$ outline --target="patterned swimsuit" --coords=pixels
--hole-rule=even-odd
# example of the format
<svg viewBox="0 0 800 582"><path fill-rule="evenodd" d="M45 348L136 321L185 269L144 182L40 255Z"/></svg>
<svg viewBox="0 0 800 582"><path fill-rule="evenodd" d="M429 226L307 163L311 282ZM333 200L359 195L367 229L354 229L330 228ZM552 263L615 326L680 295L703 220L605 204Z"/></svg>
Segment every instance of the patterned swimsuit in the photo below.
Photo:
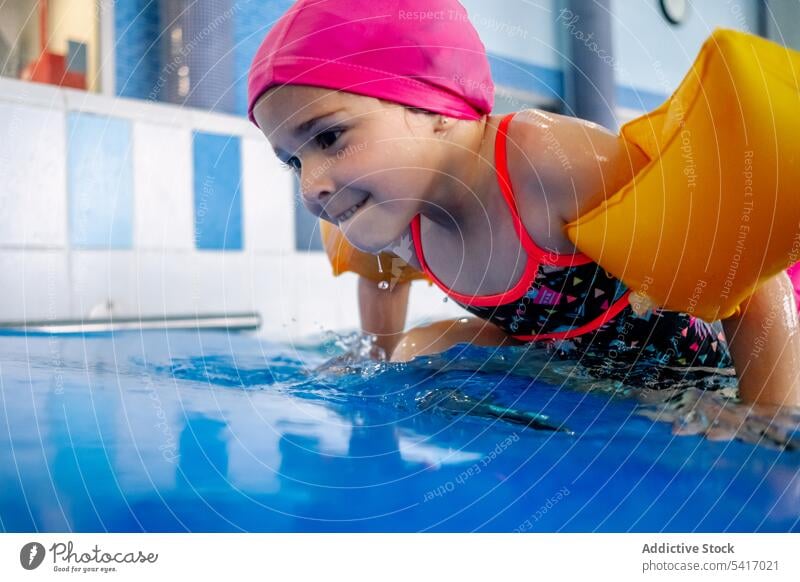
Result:
<svg viewBox="0 0 800 582"><path fill-rule="evenodd" d="M609 357L623 364L620 368L636 363L654 363L675 367L697 366L723 368L733 364L721 329L687 314L657 309L641 316L636 315L629 303L629 291L623 283L582 253L560 254L542 249L529 236L519 216L507 168L506 143L508 125L513 117L513 112L502 119L497 132L495 160L500 187L513 218L516 232L527 257L525 269L516 285L504 293L480 296L463 295L447 288L429 269L423 254L419 214L412 223L411 228L417 258L426 275L451 298L469 312L496 325L515 338L527 342L545 342L565 353L577 352L588 357L594 356L608 363Z"/></svg>

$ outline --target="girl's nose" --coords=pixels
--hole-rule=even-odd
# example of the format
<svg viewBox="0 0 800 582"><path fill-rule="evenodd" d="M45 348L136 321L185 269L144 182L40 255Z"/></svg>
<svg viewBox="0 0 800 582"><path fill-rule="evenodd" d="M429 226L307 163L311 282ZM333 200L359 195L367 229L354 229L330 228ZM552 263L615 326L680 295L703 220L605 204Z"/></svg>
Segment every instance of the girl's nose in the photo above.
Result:
<svg viewBox="0 0 800 582"><path fill-rule="evenodd" d="M300 189L301 195L308 203L324 205L333 193L335 191L335 187L324 164L315 164L303 163L300 178Z"/></svg>

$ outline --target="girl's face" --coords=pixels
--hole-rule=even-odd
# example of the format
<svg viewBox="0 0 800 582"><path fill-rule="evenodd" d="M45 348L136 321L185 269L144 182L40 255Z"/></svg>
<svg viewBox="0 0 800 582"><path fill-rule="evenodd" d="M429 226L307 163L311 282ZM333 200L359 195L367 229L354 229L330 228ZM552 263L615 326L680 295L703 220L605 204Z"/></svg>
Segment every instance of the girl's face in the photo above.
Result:
<svg viewBox="0 0 800 582"><path fill-rule="evenodd" d="M435 188L442 151L436 136L436 115L412 112L399 105L364 96L301 85L287 85L269 90L259 101L254 110L254 117L279 158L298 174L303 205L313 214L338 226L353 245L363 251L376 253L389 247L405 233L414 216L420 212L424 202Z"/></svg>

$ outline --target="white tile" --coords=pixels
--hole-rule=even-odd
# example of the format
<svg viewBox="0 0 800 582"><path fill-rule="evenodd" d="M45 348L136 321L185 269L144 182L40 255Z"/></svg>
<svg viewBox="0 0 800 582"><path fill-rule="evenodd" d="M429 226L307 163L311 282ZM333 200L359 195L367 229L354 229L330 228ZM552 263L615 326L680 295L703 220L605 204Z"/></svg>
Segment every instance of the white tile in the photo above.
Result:
<svg viewBox="0 0 800 582"><path fill-rule="evenodd" d="M338 331L358 329L358 319L355 277L345 276L334 278L326 257L321 253L302 254L293 253L280 256L248 254L249 272L245 275L249 286L247 298L249 309L258 312L262 319L261 335L275 341L300 341L328 330Z"/></svg>
<svg viewBox="0 0 800 582"><path fill-rule="evenodd" d="M293 290L295 327L293 331L297 337L320 334L332 330L337 332L360 329L357 296L357 276L349 274L334 278L327 256L321 252L312 253L296 253L285 260L288 277L291 281Z"/></svg>
<svg viewBox="0 0 800 582"><path fill-rule="evenodd" d="M180 315L242 312L250 310L247 259L240 253L135 251L87 252L73 252L74 303L77 316L87 317L93 308L98 316L105 301L111 301L114 314L120 316Z"/></svg>
<svg viewBox="0 0 800 582"><path fill-rule="evenodd" d="M245 250L252 252L262 252L269 251L283 253L291 252L294 247L294 178L291 173L282 169L266 138L259 139L242 139L242 183Z"/></svg>
<svg viewBox="0 0 800 582"><path fill-rule="evenodd" d="M181 127L191 127L191 115L183 108L177 105L162 103L148 99L138 99L106 96L73 89L61 89L62 96L68 110L101 115L108 115L125 118L134 121L139 121L161 125L167 125Z"/></svg>
<svg viewBox="0 0 800 582"><path fill-rule="evenodd" d="M262 136L260 130L246 118L236 115L208 112L200 109L165 103L148 99L113 97L81 90L59 87L42 83L34 83L0 76L0 102L18 103L41 106L48 109L77 111L102 115L108 115L157 124L190 128L194 126L198 130L257 138Z"/></svg>
<svg viewBox="0 0 800 582"><path fill-rule="evenodd" d="M411 289L406 327L407 329L436 321L461 317L474 317L450 299L445 301L446 296L439 288L424 281L413 281Z"/></svg>
<svg viewBox="0 0 800 582"><path fill-rule="evenodd" d="M0 289L2 289L2 301L0 301L0 320L9 321L62 319L70 317L69 277L66 251L37 250L0 251Z"/></svg>
<svg viewBox="0 0 800 582"><path fill-rule="evenodd" d="M7 101L15 104L38 105L48 109L63 110L65 102L64 96L64 92L61 88L41 83L37 83L4 77L0 77L0 101Z"/></svg>
<svg viewBox="0 0 800 582"><path fill-rule="evenodd" d="M183 110L188 113L190 117L192 127L199 131L229 135L237 135L255 138L262 135L260 131L248 118L236 115L205 111L201 109L191 108L188 107Z"/></svg>
<svg viewBox="0 0 800 582"><path fill-rule="evenodd" d="M125 106L116 99L104 95L83 90L68 88L62 89L65 103L68 110L95 114L104 116L125 117Z"/></svg>
<svg viewBox="0 0 800 582"><path fill-rule="evenodd" d="M338 277L332 275L330 264L325 253L295 253L283 258L283 287L292 291L296 335L319 333L324 330L348 331L360 328L357 294L358 277L353 273L346 273ZM444 301L445 295L439 288L422 281L413 281L411 289L406 329L439 320L470 316L468 312L450 300Z"/></svg>
<svg viewBox="0 0 800 582"><path fill-rule="evenodd" d="M136 122L133 127L134 201L134 247L138 249L173 250L188 250L194 248L193 233L194 209L193 203L191 131L187 129Z"/></svg>
<svg viewBox="0 0 800 582"><path fill-rule="evenodd" d="M138 280L140 308L142 314L150 315L217 314L250 311L250 282L248 278L248 260L242 253L202 252L179 253L142 251L138 253Z"/></svg>
<svg viewBox="0 0 800 582"><path fill-rule="evenodd" d="M0 181L0 246L50 247L65 248L67 239L66 195L66 158L65 117L63 111L4 103L0 103Z"/></svg>
<svg viewBox="0 0 800 582"><path fill-rule="evenodd" d="M72 308L74 318L108 317L109 309L114 316L131 317L139 314L137 291L137 276L135 255L132 251L110 250L87 250L71 252Z"/></svg>
<svg viewBox="0 0 800 582"><path fill-rule="evenodd" d="M242 310L236 308L236 301L230 298L231 293L235 294L238 280L236 259L219 253L140 251L138 255L138 280L141 313L148 315L182 315L232 312Z"/></svg>
<svg viewBox="0 0 800 582"><path fill-rule="evenodd" d="M248 311L249 303L248 299L250 283L248 276L247 258L243 253L219 252L197 252L191 262L193 269L191 280L192 284L192 299L197 312L227 313Z"/></svg>
<svg viewBox="0 0 800 582"><path fill-rule="evenodd" d="M191 263L196 252L152 251L136 251L136 279L139 313L147 316L170 315L184 315L194 313L194 308L189 298L193 292L192 279L195 268Z"/></svg>
<svg viewBox="0 0 800 582"><path fill-rule="evenodd" d="M262 318L261 334L274 340L293 342L300 342L328 331L349 332L360 328L357 293L358 276L350 272L334 278L328 259L323 253L292 253L281 256L250 255L250 272L247 277L252 285L249 300L250 309L259 312ZM437 288L417 280L412 285L406 328L444 319L468 316L467 312L451 301L443 302L444 294Z"/></svg>
<svg viewBox="0 0 800 582"><path fill-rule="evenodd" d="M291 279L287 275L284 257L272 255L260 255L247 253L248 269L246 277L248 282L247 295L248 310L258 312L262 319L261 334L274 340L288 338L290 332L294 310L294 290Z"/></svg>

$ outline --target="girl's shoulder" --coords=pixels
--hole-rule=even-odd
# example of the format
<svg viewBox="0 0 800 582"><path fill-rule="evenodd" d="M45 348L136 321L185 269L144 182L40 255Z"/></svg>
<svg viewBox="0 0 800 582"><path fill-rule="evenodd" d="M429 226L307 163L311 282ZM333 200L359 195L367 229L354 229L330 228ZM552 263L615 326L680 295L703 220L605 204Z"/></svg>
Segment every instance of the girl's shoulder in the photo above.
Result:
<svg viewBox="0 0 800 582"><path fill-rule="evenodd" d="M648 161L643 153L618 135L599 125L589 121L536 109L527 109L516 113L508 126L507 164L522 219L526 226L531 216L547 213L549 227L561 227L592 209L627 183Z"/></svg>

